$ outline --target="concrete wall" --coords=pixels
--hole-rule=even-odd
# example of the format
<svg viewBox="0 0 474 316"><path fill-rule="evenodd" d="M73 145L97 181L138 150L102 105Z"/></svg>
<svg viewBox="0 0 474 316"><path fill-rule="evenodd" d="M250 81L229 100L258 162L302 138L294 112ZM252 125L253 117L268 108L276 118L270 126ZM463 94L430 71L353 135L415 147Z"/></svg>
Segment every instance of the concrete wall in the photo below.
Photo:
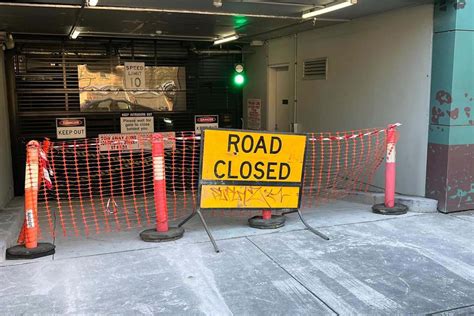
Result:
<svg viewBox="0 0 474 316"><path fill-rule="evenodd" d="M397 191L406 194L425 195L425 186L429 116L429 109L433 21L433 5L425 5L392 11L355 20L334 26L305 32L298 34L297 58L298 62L297 121L304 131L333 131L382 126L395 122L403 123L398 154L398 172ZM266 100L266 65L281 64L294 65L294 37L285 37L269 41L265 47L258 48L256 53L247 57L246 64L249 71L249 83L244 94L244 101L251 97ZM302 67L304 59L328 57L329 67L328 80L302 80ZM376 180L376 185L383 185L383 177L379 174ZM254 85L254 80L259 82Z"/></svg>
<svg viewBox="0 0 474 316"><path fill-rule="evenodd" d="M10 201L13 196L13 178L12 174L11 151L10 143L9 122L6 85L5 70L4 53L0 45L0 209L6 205Z"/></svg>

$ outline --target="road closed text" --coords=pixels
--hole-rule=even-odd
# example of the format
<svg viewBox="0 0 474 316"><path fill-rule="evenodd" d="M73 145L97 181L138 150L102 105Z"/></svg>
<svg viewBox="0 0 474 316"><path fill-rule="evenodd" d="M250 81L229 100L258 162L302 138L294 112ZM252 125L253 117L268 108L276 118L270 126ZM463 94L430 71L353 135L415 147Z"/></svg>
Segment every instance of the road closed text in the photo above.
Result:
<svg viewBox="0 0 474 316"><path fill-rule="evenodd" d="M269 161L271 162L256 161L258 162L243 161L239 163L231 161L219 160L214 164L214 175L219 179L227 178L228 179L241 179L246 180L252 177L258 180L266 179L271 180L286 180L289 176L291 172L291 168L289 164L285 162ZM227 151L236 154L242 153L247 154L263 154L278 155L282 148L282 142L280 138L276 136L270 137L270 142L266 142L264 136L255 137L251 135L246 135L242 137L236 134L229 134L227 142Z"/></svg>
<svg viewBox="0 0 474 316"><path fill-rule="evenodd" d="M202 180L242 181L271 182L291 182L295 183L301 181L306 137L298 135L275 134L214 130L209 130L205 132L204 153L202 167Z"/></svg>

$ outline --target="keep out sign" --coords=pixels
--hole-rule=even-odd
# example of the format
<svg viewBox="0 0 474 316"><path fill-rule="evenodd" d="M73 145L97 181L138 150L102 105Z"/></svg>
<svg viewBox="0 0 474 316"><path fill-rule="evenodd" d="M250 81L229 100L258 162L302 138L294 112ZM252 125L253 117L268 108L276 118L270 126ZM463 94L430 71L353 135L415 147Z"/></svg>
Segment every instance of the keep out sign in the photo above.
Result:
<svg viewBox="0 0 474 316"><path fill-rule="evenodd" d="M300 199L306 144L307 140L305 135L264 133L229 130L217 130L209 129L204 131L202 146L200 186L200 207L204 209L272 209L298 208L300 204Z"/></svg>

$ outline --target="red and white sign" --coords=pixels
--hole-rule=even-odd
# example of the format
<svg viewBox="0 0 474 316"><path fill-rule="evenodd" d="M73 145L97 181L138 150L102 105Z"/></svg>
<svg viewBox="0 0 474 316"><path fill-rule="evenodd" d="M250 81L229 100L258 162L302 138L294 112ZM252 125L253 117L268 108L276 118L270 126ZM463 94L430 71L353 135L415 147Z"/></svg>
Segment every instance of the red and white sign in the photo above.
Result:
<svg viewBox="0 0 474 316"><path fill-rule="evenodd" d="M86 118L57 118L56 123L57 139L80 139L86 137Z"/></svg>
<svg viewBox="0 0 474 316"><path fill-rule="evenodd" d="M206 128L218 128L219 126L219 116L217 115L195 115L195 133L196 135L200 135L202 130Z"/></svg>
<svg viewBox="0 0 474 316"><path fill-rule="evenodd" d="M261 99L248 99L247 102L247 128L253 130L260 130L261 128Z"/></svg>
<svg viewBox="0 0 474 316"><path fill-rule="evenodd" d="M116 151L124 151L147 150L151 150L152 133L137 133L133 134L131 133L123 134L117 133L115 134L99 134L99 148L101 152ZM164 139L164 149L173 149L175 146L175 132L164 132L160 133Z"/></svg>

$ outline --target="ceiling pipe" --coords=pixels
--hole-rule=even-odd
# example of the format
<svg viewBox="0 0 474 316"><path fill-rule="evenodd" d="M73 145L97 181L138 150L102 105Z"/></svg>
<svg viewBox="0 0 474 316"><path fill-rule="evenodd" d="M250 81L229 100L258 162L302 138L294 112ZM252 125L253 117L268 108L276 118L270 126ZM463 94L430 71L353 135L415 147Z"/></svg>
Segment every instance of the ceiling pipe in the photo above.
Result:
<svg viewBox="0 0 474 316"><path fill-rule="evenodd" d="M183 35L159 34L161 35L153 34L138 34L124 33L102 32L83 32L80 37L102 37L106 38L110 37L114 38L147 39L169 39L178 40L178 39L182 40L203 41L209 42L214 40L216 37L208 36L201 36Z"/></svg>
<svg viewBox="0 0 474 316"><path fill-rule="evenodd" d="M217 55L228 54L226 55L235 54L249 54L254 53L254 51L250 51L234 50L202 50L192 49L191 51L199 55Z"/></svg>
<svg viewBox="0 0 474 316"><path fill-rule="evenodd" d="M337 22L348 22L352 20L348 19L325 18L316 18L314 19L304 20L277 28L270 30L254 34L243 35L239 38L244 39L249 39L254 38L259 36L276 32L289 28L297 26L301 24L307 23L311 21L316 21Z"/></svg>
<svg viewBox="0 0 474 316"><path fill-rule="evenodd" d="M191 10L173 9L167 9L147 8L127 7L105 6L98 6L86 8L92 10L103 10L116 11L139 12L149 12L166 13L187 14L191 14L221 16L242 16L260 18L288 19L296 20L300 20L302 18L298 16L269 15L263 14L242 13L234 12L210 11Z"/></svg>
<svg viewBox="0 0 474 316"><path fill-rule="evenodd" d="M248 0L242 0L240 1L228 1L230 2L245 3L256 4L273 5L288 6L303 7L322 8L325 6L306 4L302 3L288 2L272 2L268 1Z"/></svg>
<svg viewBox="0 0 474 316"><path fill-rule="evenodd" d="M68 37L72 39L76 39L79 34L79 31L76 30L77 24L78 26L79 21L82 17L84 9L86 5L86 1L88 0L83 0L80 9L79 7L79 12L77 13L75 21L70 30L68 34Z"/></svg>
<svg viewBox="0 0 474 316"><path fill-rule="evenodd" d="M62 4L32 3L22 3L0 2L0 7L17 7L38 8L46 8L67 9L80 9L82 5L70 5Z"/></svg>
<svg viewBox="0 0 474 316"><path fill-rule="evenodd" d="M94 7L85 7L84 10L99 10L114 11L137 12L146 12L165 13L188 14L223 16L242 16L260 18L287 19L292 20L301 20L301 16L293 16L273 15L259 14L245 13L233 12L211 11L190 10L172 9L144 8L134 7L101 6L96 6ZM41 8L75 9L81 9L83 5L58 5L52 4L30 3L14 3L10 2L4 3L0 2L0 7L18 7Z"/></svg>

